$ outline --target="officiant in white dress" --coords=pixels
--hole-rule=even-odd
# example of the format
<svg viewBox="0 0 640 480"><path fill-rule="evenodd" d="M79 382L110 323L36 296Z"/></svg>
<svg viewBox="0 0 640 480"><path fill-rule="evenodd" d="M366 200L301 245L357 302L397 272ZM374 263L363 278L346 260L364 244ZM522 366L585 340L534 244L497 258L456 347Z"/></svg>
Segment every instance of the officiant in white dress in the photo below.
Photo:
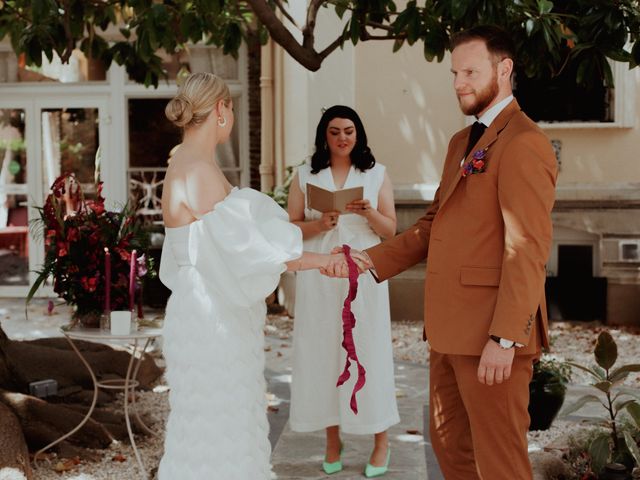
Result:
<svg viewBox="0 0 640 480"><path fill-rule="evenodd" d="M234 188L229 184L216 161L216 146L228 139L233 125L233 106L228 87L219 77L209 73L197 73L190 76L166 108L167 117L184 131L183 142L172 157L165 179L162 204L166 235L160 266L160 279L172 292L167 305L163 332L170 407L163 454L158 473L159 480L269 480L271 474L265 392L263 327L266 316L265 297L274 290L283 271L327 268L344 260L343 256L302 252L302 236L299 228L289 223L287 214L271 198L255 190Z"/></svg>
<svg viewBox="0 0 640 480"><path fill-rule="evenodd" d="M358 411L357 416L350 408L351 393L358 374L355 363L351 365L351 378L337 389L336 383L344 367L346 354L342 347L342 306L348 291L348 280L325 278L317 270L297 273L293 341L294 345L290 421L292 430L302 432L326 429L326 448L323 469L328 475L342 470L340 430L352 434L374 435L374 448L365 469L366 477L381 476L387 471L390 453L386 429L399 422L395 392L388 289L387 281L378 285L370 275L360 275L357 296L351 308L357 320L353 333L357 354L366 371L366 385L357 393ZM356 249L368 248L396 234L396 219L392 185L383 165L377 163L367 144L367 137L361 120L352 108L336 105L325 111L317 127L314 153L310 161L299 167L290 187L288 208L291 221L302 229L305 251L328 253L335 247L347 244ZM308 207L307 183L332 191L363 186L364 197L349 204L346 212L333 211L321 213Z"/></svg>

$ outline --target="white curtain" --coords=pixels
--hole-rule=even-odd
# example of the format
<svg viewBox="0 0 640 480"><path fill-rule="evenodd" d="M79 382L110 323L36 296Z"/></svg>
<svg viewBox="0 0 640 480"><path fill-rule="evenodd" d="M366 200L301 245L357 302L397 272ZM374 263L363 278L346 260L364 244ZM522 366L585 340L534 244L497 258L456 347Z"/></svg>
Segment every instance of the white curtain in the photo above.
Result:
<svg viewBox="0 0 640 480"><path fill-rule="evenodd" d="M0 172L0 228L5 228L8 224L8 215L9 209L8 200L7 187L12 181L12 176L9 170L9 165L13 155L11 148L12 141L17 140L21 138L20 132L16 128L8 126L2 126L0 129L0 142L6 145L5 149L4 158L1 159Z"/></svg>
<svg viewBox="0 0 640 480"><path fill-rule="evenodd" d="M60 174L60 160L61 162L60 150L59 119L55 112L42 112L42 141L44 168L45 192L47 192L54 181Z"/></svg>

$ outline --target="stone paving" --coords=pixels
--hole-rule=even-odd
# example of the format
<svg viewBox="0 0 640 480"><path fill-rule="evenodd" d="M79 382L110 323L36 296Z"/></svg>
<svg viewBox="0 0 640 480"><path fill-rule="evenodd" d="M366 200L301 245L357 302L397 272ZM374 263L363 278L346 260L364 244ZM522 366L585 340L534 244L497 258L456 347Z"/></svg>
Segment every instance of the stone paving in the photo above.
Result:
<svg viewBox="0 0 640 480"><path fill-rule="evenodd" d="M324 432L308 433L303 434L292 432L288 425L292 351L290 338L280 338L274 335L266 336L266 352L267 368L265 372L271 397L269 416L271 427L270 438L273 448L272 460L275 477L282 480L314 480L323 478L352 479L364 478L362 473L373 444L373 436L344 435L345 450L343 457L345 470L330 477L324 474L321 467L324 450ZM426 420L428 400L428 367L420 364L395 361L396 392L401 419L401 423L390 428L391 455L390 470L384 478L392 480L443 480L429 442ZM60 335L59 326L68 322L68 313L63 306L57 306L52 316L47 315L47 301L37 300L28 308L30 320L26 320L23 300L0 299L0 320L3 328L10 338L25 339ZM595 423L602 412L595 405L586 407L567 419L573 427L581 423ZM592 387L581 385L571 385L568 390L565 404L575 401L579 396L593 392ZM534 480L545 478L534 461ZM95 474L81 477L64 477L69 478L99 479L108 478ZM530 443L530 451L540 448Z"/></svg>
<svg viewBox="0 0 640 480"><path fill-rule="evenodd" d="M328 478L321 469L324 452L324 431L304 434L292 432L287 423L291 357L292 350L288 341L267 337L267 356L269 391L281 400L278 411L269 415L272 429L272 441L274 445L272 461L277 478L283 480ZM427 367L419 365L395 362L396 392L401 423L392 427L389 431L391 450L390 468L385 478L392 480L439 480L437 475L427 475L427 464L425 454L427 443L424 438L425 428L423 412L427 401ZM345 450L343 455L344 471L330 476L336 479L360 479L373 445L373 436L343 435Z"/></svg>

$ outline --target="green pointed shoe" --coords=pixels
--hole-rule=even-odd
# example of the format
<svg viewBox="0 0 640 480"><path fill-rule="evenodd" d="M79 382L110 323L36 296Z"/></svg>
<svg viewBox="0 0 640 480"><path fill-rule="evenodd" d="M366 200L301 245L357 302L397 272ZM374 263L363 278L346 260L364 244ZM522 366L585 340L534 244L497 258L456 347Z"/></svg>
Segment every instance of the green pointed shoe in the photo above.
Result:
<svg viewBox="0 0 640 480"><path fill-rule="evenodd" d="M364 474L366 478L373 478L382 476L386 474L388 470L390 459L390 447L388 447L386 460L385 465L380 467L374 466L369 463L366 465Z"/></svg>
<svg viewBox="0 0 640 480"><path fill-rule="evenodd" d="M324 472L328 475L334 474L343 470L343 465L341 459L337 460L339 461L329 463L324 460L322 465ZM345 445L342 445L341 444L340 454L341 456Z"/></svg>

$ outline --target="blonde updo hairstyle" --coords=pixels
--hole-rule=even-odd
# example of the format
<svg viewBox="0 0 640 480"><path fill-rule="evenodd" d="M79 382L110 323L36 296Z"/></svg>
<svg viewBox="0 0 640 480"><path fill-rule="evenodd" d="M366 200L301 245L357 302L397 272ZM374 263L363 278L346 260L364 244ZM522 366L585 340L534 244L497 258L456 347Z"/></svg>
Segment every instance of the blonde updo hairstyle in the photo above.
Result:
<svg viewBox="0 0 640 480"><path fill-rule="evenodd" d="M220 100L224 101L227 106L231 100L229 88L221 78L211 73L195 73L190 75L180 87L176 96L169 101L165 109L165 116L178 127L187 128L198 125L204 122Z"/></svg>

